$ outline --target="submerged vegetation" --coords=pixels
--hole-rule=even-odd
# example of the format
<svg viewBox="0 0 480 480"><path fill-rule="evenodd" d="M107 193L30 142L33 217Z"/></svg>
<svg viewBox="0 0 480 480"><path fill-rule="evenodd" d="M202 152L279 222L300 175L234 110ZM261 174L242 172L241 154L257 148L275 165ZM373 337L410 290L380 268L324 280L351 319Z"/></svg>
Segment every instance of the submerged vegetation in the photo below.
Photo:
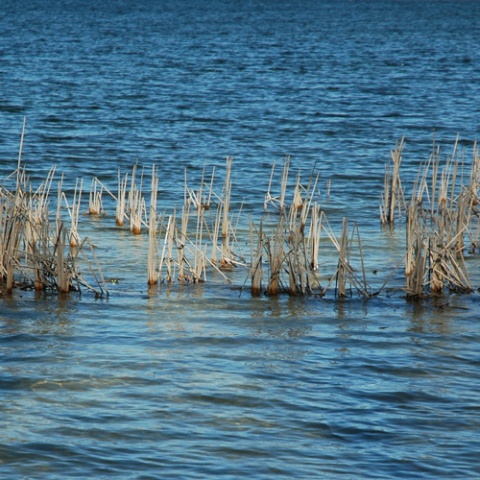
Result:
<svg viewBox="0 0 480 480"><path fill-rule="evenodd" d="M232 156L226 159L224 175L217 191L216 170L204 167L199 185L192 187L185 169L182 204L167 212L158 210L159 171L156 165L147 170L135 164L130 172L119 172L117 188L110 188L97 177L92 177L87 208L82 208L83 180L76 180L73 192L65 193L63 176L56 177L56 168L52 167L45 180L36 188L31 184L21 160L23 137L22 133L17 169L3 181L0 191L0 287L7 294L18 288L65 293L88 289L98 298L109 294L93 244L81 235L81 212L108 221L102 196L106 194L116 203L114 225L119 229L129 228L132 235L148 235L148 251L145 269L146 283L150 286L166 284L195 284L207 282L211 271L225 283L251 292L253 296L286 294L295 296L312 295L323 297L329 292L340 298L356 295L367 299L387 289L403 290L410 298L439 295L446 291L465 293L474 291L467 271L465 255L476 256L480 229L476 207L479 202L477 192L480 181L480 157L475 144L471 161L466 161L458 147L458 139L450 156L442 163L439 146L434 145L430 158L421 167L408 195L401 180L404 139L397 143L391 154L391 163L385 166L384 189L380 193L380 236L396 229L405 231L405 250L395 259L385 279L372 288L368 279L364 247L357 222L342 218L336 234L322 205L329 197L330 181L325 196L319 190L320 175L315 169L304 179L299 172L292 181L290 157L286 157L279 169L273 164L261 214L258 220L232 209L232 175L234 163ZM404 283L399 287L390 287L391 280L398 277L402 264ZM243 285L233 285L239 271L243 273ZM280 186L276 192L275 181L278 177Z"/></svg>

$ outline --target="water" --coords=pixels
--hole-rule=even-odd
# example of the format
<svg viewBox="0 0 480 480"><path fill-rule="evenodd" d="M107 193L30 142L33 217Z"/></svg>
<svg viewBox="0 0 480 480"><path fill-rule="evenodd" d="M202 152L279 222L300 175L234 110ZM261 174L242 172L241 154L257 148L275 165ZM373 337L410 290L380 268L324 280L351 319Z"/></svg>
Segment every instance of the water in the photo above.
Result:
<svg viewBox="0 0 480 480"><path fill-rule="evenodd" d="M206 285L162 287L149 292L146 285L145 236L138 238L114 228L114 206L106 200L107 216L81 219L81 232L93 239L106 278L114 278L108 299L96 299L88 292L66 298L20 290L1 296L0 439L0 478L313 478L378 479L479 478L479 359L478 293L413 302L388 291L370 300L323 298L256 298L229 286L213 273ZM0 169L3 178L16 168L23 118L28 117L22 157L34 183L44 179L52 163L64 174L67 190L81 177L87 185L94 174L115 191L118 167L125 173L135 163L160 167L160 205L170 209L182 201L184 167L196 187L204 165L223 174L227 154L233 156L233 209L244 202L241 229L249 215L260 217L272 163L292 155L292 172L318 170L323 193L329 180L333 191L324 206L335 229L344 215L360 222L371 280L380 285L399 259L404 234L383 235L378 228L378 206L388 152L404 134L407 142L403 163L407 185L430 153L434 134L447 157L458 133L468 161L474 141L479 140L480 56L478 49L480 6L479 2L349 1L208 2L114 1L98 5L85 1L27 2L6 0L0 7ZM479 287L475 257L471 261L475 288ZM235 272L235 286L244 283L245 273Z"/></svg>

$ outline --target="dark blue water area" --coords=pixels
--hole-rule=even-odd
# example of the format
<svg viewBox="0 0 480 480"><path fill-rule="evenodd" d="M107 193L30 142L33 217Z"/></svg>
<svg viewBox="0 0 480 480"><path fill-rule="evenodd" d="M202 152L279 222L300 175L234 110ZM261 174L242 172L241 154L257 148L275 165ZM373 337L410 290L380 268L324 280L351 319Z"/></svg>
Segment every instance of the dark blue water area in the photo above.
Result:
<svg viewBox="0 0 480 480"><path fill-rule="evenodd" d="M478 98L480 63L476 43L478 28L478 2L339 1L271 2L165 2L143 1L137 2L113 1L101 6L90 2L54 2L48 9L40 2L5 2L2 7L1 81L2 85L0 155L4 164L16 159L23 116L29 120L23 153L25 162L37 165L60 164L69 177L96 173L101 176L115 175L117 168L139 161L144 164L158 163L172 183L181 182L184 165L221 164L226 155L234 155L240 179L262 174L268 182L268 166L290 154L296 168L311 169L316 162L325 178L336 178L339 190L355 177L354 191L366 191L382 180L383 166L395 141L406 135L413 164L428 159L434 130L448 151L458 133L467 145L478 138Z"/></svg>
<svg viewBox="0 0 480 480"><path fill-rule="evenodd" d="M166 478L479 479L479 292L411 302L387 289L371 300L306 297L255 298L239 288L247 276L239 271L236 285L224 285L220 276L202 285L146 287L146 239L115 228L113 206L105 200L106 218L83 218L81 227L92 238L110 290L110 297L96 300L89 292L60 296L20 290L0 297L0 478L92 478L147 479ZM261 215L272 165L290 155L292 177L318 171L322 205L334 229L346 215L364 232L368 274L375 270L378 289L396 264L401 265L403 233L380 234L378 213L385 166L396 143L405 135L403 187L410 189L421 163L429 159L434 140L445 158L452 154L456 137L467 164L480 134L480 1L341 0L192 1L114 0L108 2L4 0L0 6L0 178L4 178L17 168L23 121L26 125L21 159L35 185L43 181L53 164L64 176L65 191L71 196L76 179L83 179L87 189L94 175L115 193L118 169L124 174L137 162L149 174L152 163L159 167L159 202L168 210L182 203L185 167L192 187L199 185L204 168L222 180L227 156L233 156L232 207L235 216L244 201L240 226L248 237L248 217ZM393 282L402 286L401 266ZM282 173L276 169L275 190ZM473 277L479 271L471 259Z"/></svg>

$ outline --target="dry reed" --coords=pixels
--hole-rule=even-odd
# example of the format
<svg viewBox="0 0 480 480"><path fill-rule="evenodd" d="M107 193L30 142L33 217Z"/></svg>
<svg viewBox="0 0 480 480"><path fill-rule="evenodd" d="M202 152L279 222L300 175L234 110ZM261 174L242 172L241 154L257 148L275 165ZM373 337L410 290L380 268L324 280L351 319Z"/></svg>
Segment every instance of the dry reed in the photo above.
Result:
<svg viewBox="0 0 480 480"><path fill-rule="evenodd" d="M434 145L433 151L429 161L420 172L412 194L412 200L407 212L406 235L406 261L405 268L407 297L418 297L430 294L440 295L445 288L458 292L468 292L472 290L465 267L464 256L464 236L470 222L471 208L474 196L472 186L466 190L462 184L457 184L461 178L460 172L462 161L457 155L458 136L452 154L447 160L443 169L441 163L440 149Z"/></svg>
<svg viewBox="0 0 480 480"><path fill-rule="evenodd" d="M88 213L91 215L99 215L103 213L102 202L102 197L103 189L97 178L93 177L92 181L89 196L89 204Z"/></svg>
<svg viewBox="0 0 480 480"><path fill-rule="evenodd" d="M177 221L177 209L160 221L157 210L158 174L156 167L152 167L149 215L142 192L143 174L135 163L130 176L118 174L117 198L95 177L90 188L88 212L93 215L103 213L102 192L107 191L116 202L116 223L119 227L128 218L132 233L142 234L142 225L148 228L147 284L168 283L204 283L207 279L207 269L214 269L227 283L232 280L220 270L248 263L252 295L257 296L263 292L270 296L286 293L290 295L325 295L331 284L335 282L334 294L341 299L355 292L367 298L372 295L366 273L363 248L357 223L350 230L348 219L343 219L338 240L317 198L318 175L312 174L305 185L299 172L294 182L289 182L290 157L285 158L281 174L279 196L271 196L276 164L272 168L263 209L272 204L278 207L278 218L265 215L256 226L250 217L250 262L242 258L237 233L242 213L241 207L236 221L232 211L233 157L227 157L222 195L214 192L215 169L207 180L205 166L198 190L188 188L186 173L183 205ZM469 173L459 151L459 138L446 162L442 162L440 148L434 144L430 158L420 169L414 184L410 202L405 201L401 177L402 158L405 142L403 138L391 152L391 165L385 171L381 211L381 224L392 225L405 214L405 290L408 297L442 294L446 290L457 292L472 292L465 261L465 237L469 236L470 252L475 253L480 235L479 215L475 209L479 202L477 192L480 179L480 160L476 145ZM79 290L82 285L100 297L108 293L93 247L87 240L80 241L79 224L83 180L76 180L71 206L63 189L63 176L58 183L56 211L50 214L49 205L55 174L54 166L38 189L32 189L21 160L25 129L24 121L17 168L11 182L15 184L14 189L0 189L0 279L8 292L21 285L38 290L50 290L62 293ZM320 285L320 260L328 255L328 239L335 252L333 270L325 287ZM86 263L96 286L92 287L79 273L77 262L81 260ZM321 239L326 234L326 245L320 253ZM64 203L70 224L62 217ZM163 240L157 241L159 230L164 232ZM127 210L127 188L129 183Z"/></svg>
<svg viewBox="0 0 480 480"><path fill-rule="evenodd" d="M121 228L124 224L124 220L126 215L126 196L128 181L128 172L123 179L121 176L120 169L118 171L118 194L116 208L116 225Z"/></svg>
<svg viewBox="0 0 480 480"><path fill-rule="evenodd" d="M233 157L226 157L226 171L223 195L222 214L222 253L221 266L226 267L232 265L229 261L231 257L230 242L230 222L229 218L231 197L231 187L232 189L231 173Z"/></svg>
<svg viewBox="0 0 480 480"><path fill-rule="evenodd" d="M157 200L158 184L159 180L157 175L155 166L152 167L151 191L149 221L149 243L148 258L147 262L148 266L148 285L154 285L158 283L159 276L157 270L158 257L157 234L158 225L157 212Z"/></svg>
<svg viewBox="0 0 480 480"><path fill-rule="evenodd" d="M253 296L259 296L262 291L262 277L263 279L262 263L263 255L262 256L263 245L262 247L263 239L263 228L262 221L260 221L260 225L257 234L256 246L254 243L254 226L252 221L250 219L250 232L251 254L252 261L250 273L251 279L251 292Z"/></svg>
<svg viewBox="0 0 480 480"><path fill-rule="evenodd" d="M69 206L65 194L62 190L63 176L58 183L57 195L57 206L55 214L51 215L48 208L55 174L55 167L51 168L45 179L35 191L19 161L16 178L16 183L12 192L6 187L2 188L0 199L0 280L5 283L6 293L12 293L15 287L30 288L40 291L46 290L61 293L67 293L71 291L80 291L79 285L84 281L76 267L72 247L76 252L80 251L78 228L81 194L81 182L76 183L72 207ZM69 234L61 217L62 200L65 201L71 224ZM71 251L66 251L69 245Z"/></svg>
<svg viewBox="0 0 480 480"><path fill-rule="evenodd" d="M391 155L392 165L389 167L385 166L384 185L384 191L382 195L382 204L380 207L380 213L381 223L385 225L394 225L396 211L398 210L399 217L401 217L402 208L404 208L404 199L400 176L400 168L402 160L402 155L405 144L404 136L399 143L397 142L394 150L391 151Z"/></svg>

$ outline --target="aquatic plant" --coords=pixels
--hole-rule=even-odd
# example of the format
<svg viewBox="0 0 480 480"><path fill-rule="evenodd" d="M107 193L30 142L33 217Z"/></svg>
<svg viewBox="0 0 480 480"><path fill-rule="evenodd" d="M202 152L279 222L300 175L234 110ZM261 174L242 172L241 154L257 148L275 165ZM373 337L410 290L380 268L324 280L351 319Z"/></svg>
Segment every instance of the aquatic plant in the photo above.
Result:
<svg viewBox="0 0 480 480"><path fill-rule="evenodd" d="M421 296L428 293L441 294L445 288L457 292L472 292L472 287L468 278L464 258L464 237L469 225L473 205L476 201L476 185L465 186L459 177L461 159L457 156L458 136L453 152L442 168L441 163L440 148L435 146L429 161L421 169L414 187L411 200L407 210L406 235L406 291L408 296Z"/></svg>
<svg viewBox="0 0 480 480"><path fill-rule="evenodd" d="M89 196L89 204L88 213L91 215L99 215L103 212L102 203L102 198L103 188L97 178L93 176Z"/></svg>
<svg viewBox="0 0 480 480"><path fill-rule="evenodd" d="M385 166L384 183L384 190L381 196L382 200L382 204L380 206L380 217L382 225L394 225L396 212L398 212L398 217L401 218L402 210L404 207L404 199L400 175L400 168L402 160L402 155L405 144L405 138L403 137L400 142L396 142L395 149L390 152L392 163L390 166Z"/></svg>
<svg viewBox="0 0 480 480"><path fill-rule="evenodd" d="M46 179L35 192L23 172L18 175L16 183L10 190L6 184L1 190L0 201L0 282L5 284L6 293L11 293L15 287L26 289L64 293L75 291L79 292L83 286L92 291L98 296L109 293L103 285L92 287L83 276L77 266L78 257L87 241L79 242L78 225L81 187L77 184L72 208L66 203L71 224L69 233L60 213L63 198L66 202L66 195L62 190L62 179L58 185L56 216L51 216L48 209L50 191L56 170L52 167ZM92 258L96 257L92 251ZM93 270L94 275L99 274ZM91 262L85 257L87 262Z"/></svg>
<svg viewBox="0 0 480 480"><path fill-rule="evenodd" d="M152 164L150 175L138 162L134 164L130 173L123 174L118 169L117 196L96 175L91 181L87 213L108 219L101 196L105 191L115 202L115 226L120 227L128 220L130 233L141 238L144 229L148 231L148 248L146 255L147 285L207 283L211 274L230 284L243 270L250 281L252 295L325 296L330 290L339 299L355 295L366 298L379 294L393 278L403 261L404 269L402 289L409 298L440 295L445 291L465 293L474 291L467 271L466 254L474 255L478 248L480 231L478 188L480 180L480 157L475 143L472 161L469 166L460 153L457 139L452 152L444 162L439 145L434 144L430 157L420 166L408 200L401 179L406 139L402 138L390 153L390 163L385 169L380 218L381 224L390 226L389 233L403 226L405 233L405 252L402 258L391 260L395 265L379 288L370 286L358 223L345 217L333 227L322 205L330 196L330 179L325 198L318 189L320 175L315 166L307 177L300 170L290 177L292 168L290 156L285 157L280 174L279 195L273 195L276 164L272 166L261 218L244 220L242 207L232 210L234 166L233 157L227 157L223 175L204 166L199 183L194 189L185 169L183 203L179 209L175 204L171 212L158 213L159 168ZM56 167L52 167L38 188L34 188L21 161L23 131L17 169L4 180L0 193L0 282L8 293L16 287L63 292L78 291L82 285L100 297L108 292L94 248L87 238L80 238L83 179L75 179L73 191L65 191L63 174L55 187ZM148 175L150 179L148 216L144 192ZM249 256L242 251L243 236L250 238ZM80 261L94 281L89 283L80 273ZM56 195L56 208L51 213L49 208ZM276 207L273 212L268 211L270 204Z"/></svg>

